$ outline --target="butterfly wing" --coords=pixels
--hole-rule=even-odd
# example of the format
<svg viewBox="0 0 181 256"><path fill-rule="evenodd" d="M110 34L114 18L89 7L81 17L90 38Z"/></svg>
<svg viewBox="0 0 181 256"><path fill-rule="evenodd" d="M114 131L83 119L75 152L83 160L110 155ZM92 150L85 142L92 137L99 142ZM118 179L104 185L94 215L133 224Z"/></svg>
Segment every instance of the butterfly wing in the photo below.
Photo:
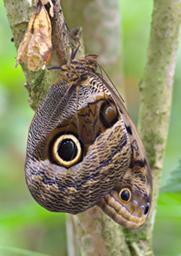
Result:
<svg viewBox="0 0 181 256"><path fill-rule="evenodd" d="M95 84L94 75L89 71L86 77L83 69L84 76L77 80L75 84L71 84L65 79L61 80L55 85L51 87L45 99L36 113L30 127L28 139L25 169L26 175L26 181L30 191L34 198L43 206L49 210L66 212L74 214L85 210L98 203L99 200L108 193L113 190L121 171L124 172L130 164L130 159L131 153L129 138L123 120L119 114L116 106L109 92L103 84Z"/></svg>
<svg viewBox="0 0 181 256"><path fill-rule="evenodd" d="M129 228L137 228L144 224L149 212L151 202L152 192L152 180L151 171L142 142L139 136L135 126L130 117L125 107L122 99L115 87L101 77L100 78L106 85L112 96L120 112L124 122L127 133L129 137L131 150L131 159L129 167L125 172L124 176L118 177L118 182L114 189L108 194L99 202L99 206L103 209L103 211L107 214L114 220L118 223L123 225Z"/></svg>
<svg viewBox="0 0 181 256"><path fill-rule="evenodd" d="M124 106L122 99L117 91L111 84L106 82L103 77L95 72L96 64L94 58L88 58L80 61L74 61L68 66L62 67L62 71L66 74L57 84L51 87L45 99L40 106L36 113L29 130L25 168L27 184L32 195L42 206L52 211L60 211L75 214L83 211L97 204L115 221L130 228L139 227L145 222L150 207L152 182L150 168L144 152L144 148L135 127L128 114Z"/></svg>

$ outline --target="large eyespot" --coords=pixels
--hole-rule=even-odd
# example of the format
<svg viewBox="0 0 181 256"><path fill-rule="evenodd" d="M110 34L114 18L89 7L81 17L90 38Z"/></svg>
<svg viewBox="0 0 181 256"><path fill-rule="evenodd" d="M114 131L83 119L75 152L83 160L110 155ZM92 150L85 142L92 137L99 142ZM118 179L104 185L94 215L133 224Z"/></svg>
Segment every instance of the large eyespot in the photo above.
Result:
<svg viewBox="0 0 181 256"><path fill-rule="evenodd" d="M69 167L76 164L80 159L82 155L82 150L81 145L78 139L73 135L69 134L65 134L60 136L54 141L52 149L53 158L56 163L60 165L68 168Z"/></svg>
<svg viewBox="0 0 181 256"><path fill-rule="evenodd" d="M102 105L100 109L100 119L103 124L105 128L109 128L113 126L114 124L118 119L118 112L116 108L116 107L113 102L109 101L105 101Z"/></svg>
<svg viewBox="0 0 181 256"><path fill-rule="evenodd" d="M119 194L119 196L121 200L121 201L125 202L129 202L131 198L131 191L127 188L125 188L121 190Z"/></svg>

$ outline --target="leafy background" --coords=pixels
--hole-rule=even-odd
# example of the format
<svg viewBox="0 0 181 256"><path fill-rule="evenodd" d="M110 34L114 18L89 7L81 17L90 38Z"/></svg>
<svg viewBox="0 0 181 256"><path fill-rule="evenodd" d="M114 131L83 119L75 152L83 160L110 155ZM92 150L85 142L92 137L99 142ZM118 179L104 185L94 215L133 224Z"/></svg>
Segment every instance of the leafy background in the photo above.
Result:
<svg viewBox="0 0 181 256"><path fill-rule="evenodd" d="M0 210L0 255L5 256L17 256L21 255L32 256L58 256L56 255L66 256L66 242L65 223L66 215L61 213L49 213L34 202L29 193L25 184L24 177L24 164L27 134L29 125L32 119L33 113L28 104L28 96L24 86L24 77L20 67L15 68L15 59L16 53L15 48L11 40L11 34L2 0L0 0ZM181 76L180 72L181 64L181 44L180 46L177 61L177 66L174 85L173 103L168 141L166 152L163 174L161 182L162 187L159 199L154 232L154 244L156 256L177 256L181 255L181 154L180 138L181 124L180 112L181 106L180 100L181 96ZM139 102L138 91L138 86L139 82L142 78L146 57L150 27L152 7L152 0L137 0L120 0L120 9L122 20L123 60L125 81L128 99L129 111L136 122Z"/></svg>

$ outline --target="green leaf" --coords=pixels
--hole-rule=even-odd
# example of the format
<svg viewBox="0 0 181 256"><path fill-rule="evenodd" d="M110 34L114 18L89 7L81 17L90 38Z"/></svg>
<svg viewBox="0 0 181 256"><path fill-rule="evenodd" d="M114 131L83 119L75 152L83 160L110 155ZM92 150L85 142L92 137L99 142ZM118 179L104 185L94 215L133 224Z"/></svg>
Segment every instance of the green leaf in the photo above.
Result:
<svg viewBox="0 0 181 256"><path fill-rule="evenodd" d="M173 170L169 175L167 179L167 181L166 185L161 188L161 192L181 192L181 159L179 162L179 165L176 170Z"/></svg>
<svg viewBox="0 0 181 256"><path fill-rule="evenodd" d="M0 255L7 256L49 256L46 254L44 254L36 252L23 249L19 248L11 247L0 247Z"/></svg>
<svg viewBox="0 0 181 256"><path fill-rule="evenodd" d="M181 193L177 193L165 192L160 194L158 202L157 217L161 220L163 221L165 219L171 221L181 221L181 203L180 205L181 199Z"/></svg>
<svg viewBox="0 0 181 256"><path fill-rule="evenodd" d="M60 226L61 224L62 226L65 221L65 214L61 213L55 213L49 212L41 207L42 206L39 206L34 203L30 204L30 202L27 206L27 204L23 204L23 205L16 208L15 209L11 208L9 210L1 211L0 216L0 218L1 228L5 227L6 228L18 228L23 226L31 222L31 224L35 224L37 223L51 221L51 224L58 222Z"/></svg>

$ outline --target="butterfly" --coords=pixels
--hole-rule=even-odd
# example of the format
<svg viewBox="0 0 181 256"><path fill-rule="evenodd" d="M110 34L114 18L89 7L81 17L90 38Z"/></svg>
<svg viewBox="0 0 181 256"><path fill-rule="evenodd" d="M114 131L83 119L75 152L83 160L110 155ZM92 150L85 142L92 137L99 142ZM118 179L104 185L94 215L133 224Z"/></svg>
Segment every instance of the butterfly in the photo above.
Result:
<svg viewBox="0 0 181 256"><path fill-rule="evenodd" d="M148 215L151 204L152 190L152 180L151 171L142 142L132 121L124 105L123 100L115 88L98 70L98 64L94 55L89 55L79 60L74 59L69 63L60 67L61 71L61 77L55 85L51 86L45 98L36 112L30 127L28 137L25 170L26 182L32 195L38 203L50 211L71 213L76 214L86 210L91 207L97 205L116 222L129 228L136 228L143 225Z"/></svg>

